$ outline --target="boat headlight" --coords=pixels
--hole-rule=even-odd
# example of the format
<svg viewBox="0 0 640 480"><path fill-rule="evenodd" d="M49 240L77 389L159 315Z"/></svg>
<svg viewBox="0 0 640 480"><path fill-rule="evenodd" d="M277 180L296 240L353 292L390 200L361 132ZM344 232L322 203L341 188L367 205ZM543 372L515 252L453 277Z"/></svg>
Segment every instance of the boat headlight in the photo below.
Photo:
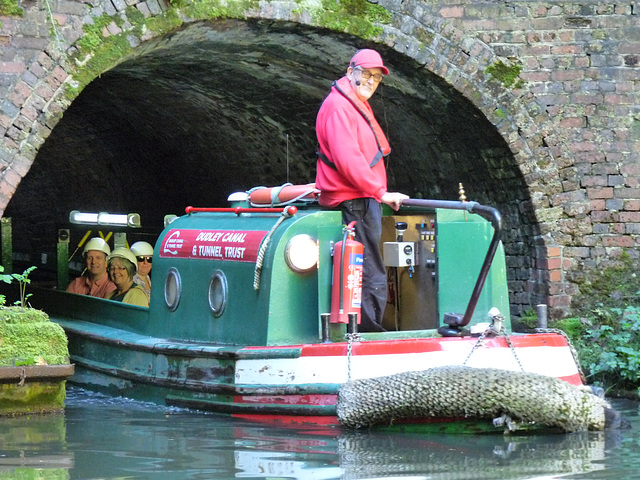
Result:
<svg viewBox="0 0 640 480"><path fill-rule="evenodd" d="M317 267L319 255L319 250L317 240L306 234L299 234L290 239L286 246L285 253L285 259L288 266L294 271L302 273L307 272Z"/></svg>

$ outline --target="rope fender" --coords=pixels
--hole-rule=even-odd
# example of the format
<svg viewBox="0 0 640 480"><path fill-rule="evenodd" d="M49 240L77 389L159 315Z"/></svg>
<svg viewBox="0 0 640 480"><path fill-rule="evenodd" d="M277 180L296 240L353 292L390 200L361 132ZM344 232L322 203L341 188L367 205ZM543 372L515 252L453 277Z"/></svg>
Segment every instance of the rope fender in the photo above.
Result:
<svg viewBox="0 0 640 480"><path fill-rule="evenodd" d="M343 384L338 392L337 413L340 423L347 428L365 427L377 424L392 424L396 419L433 417L448 418L495 419L508 418L507 423L510 430L518 428L511 421L526 423L531 422L550 427L558 427L567 432L599 430L624 426L624 419L603 399L593 394L589 387L577 387L557 378L526 372L519 372L488 368L476 368L461 366L446 366L415 372L408 372L382 377L356 380Z"/></svg>

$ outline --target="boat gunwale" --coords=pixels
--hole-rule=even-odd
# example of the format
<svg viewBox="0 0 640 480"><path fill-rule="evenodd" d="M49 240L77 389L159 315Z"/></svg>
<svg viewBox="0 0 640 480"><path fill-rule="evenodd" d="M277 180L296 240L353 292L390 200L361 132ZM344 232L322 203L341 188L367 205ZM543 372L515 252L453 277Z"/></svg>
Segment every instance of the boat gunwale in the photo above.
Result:
<svg viewBox="0 0 640 480"><path fill-rule="evenodd" d="M323 353L330 356L336 356L336 350L345 350L338 355L346 356L350 341L334 342L323 342L288 345L232 345L168 339L154 337L88 321L51 317L52 321L62 326L66 333L104 344L127 348L132 350L169 355L178 355L186 357L218 358L234 360L257 359L292 359L307 355L310 349L314 350L313 356ZM361 335L353 343L375 345L414 343L467 342L477 342L481 338L472 336L458 337L444 337L430 336L431 330L419 331L374 333ZM512 333L508 335L512 341L529 340L535 337L547 343L544 339L557 338L558 341L566 343L566 339L555 332L535 332L533 333ZM502 336L485 337L484 341L505 341L504 347L509 346ZM557 344L549 341L548 346L568 346Z"/></svg>

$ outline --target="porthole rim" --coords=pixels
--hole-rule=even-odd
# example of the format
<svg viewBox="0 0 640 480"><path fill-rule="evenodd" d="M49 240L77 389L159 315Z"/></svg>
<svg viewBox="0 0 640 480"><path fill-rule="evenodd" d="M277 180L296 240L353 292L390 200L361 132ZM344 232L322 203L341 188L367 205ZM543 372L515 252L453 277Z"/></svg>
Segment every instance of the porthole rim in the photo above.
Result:
<svg viewBox="0 0 640 480"><path fill-rule="evenodd" d="M177 268L171 267L168 271L165 281L164 294L164 298L166 307L171 311L176 311L180 303L182 295L182 282L180 273ZM167 292L168 284L170 278L174 278L176 282L176 300L171 303L168 298Z"/></svg>
<svg viewBox="0 0 640 480"><path fill-rule="evenodd" d="M228 303L228 284L226 276L222 270L218 269L212 274L209 284L208 293L208 301L209 307L211 312L214 317L219 318L224 312ZM212 287L217 278L222 287L222 299L220 307L216 309L212 303Z"/></svg>

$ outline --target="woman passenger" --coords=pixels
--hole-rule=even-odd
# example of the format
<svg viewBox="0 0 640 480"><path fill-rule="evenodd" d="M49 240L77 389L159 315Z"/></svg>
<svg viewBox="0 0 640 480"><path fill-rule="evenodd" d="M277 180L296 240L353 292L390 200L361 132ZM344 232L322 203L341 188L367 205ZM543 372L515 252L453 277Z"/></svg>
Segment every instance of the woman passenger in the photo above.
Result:
<svg viewBox="0 0 640 480"><path fill-rule="evenodd" d="M108 258L108 270L111 281L116 285L116 289L106 298L116 301L140 306L149 307L149 298L143 288L137 285L133 282L133 278L137 270L137 263L135 255L129 249L120 247L113 250Z"/></svg>
<svg viewBox="0 0 640 480"><path fill-rule="evenodd" d="M143 288L149 297L151 292L151 279L150 274L152 267L153 254L154 252L152 245L147 242L139 241L130 246L130 251L136 256L137 264L137 272L133 279L134 282Z"/></svg>

